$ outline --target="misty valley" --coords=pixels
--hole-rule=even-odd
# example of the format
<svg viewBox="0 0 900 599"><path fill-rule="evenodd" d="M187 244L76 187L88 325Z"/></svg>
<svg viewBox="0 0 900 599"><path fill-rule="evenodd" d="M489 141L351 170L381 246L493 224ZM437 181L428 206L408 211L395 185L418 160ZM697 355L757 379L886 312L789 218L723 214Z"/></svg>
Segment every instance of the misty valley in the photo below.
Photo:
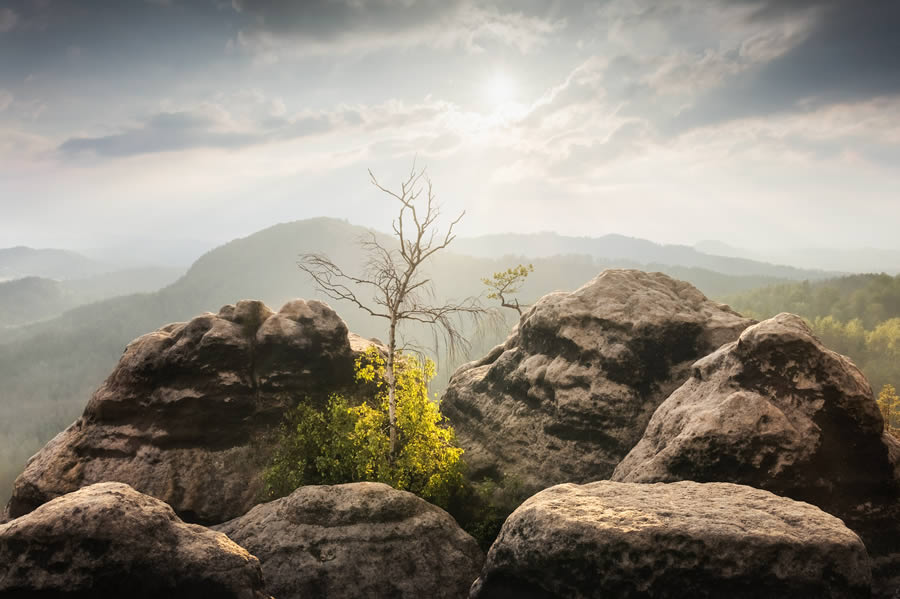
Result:
<svg viewBox="0 0 900 599"><path fill-rule="evenodd" d="M557 0L0 0L0 599L900 599L900 3L896 0Z"/></svg>
<svg viewBox="0 0 900 599"><path fill-rule="evenodd" d="M494 318L460 324L466 350L431 345L423 321L404 327L403 347L428 347L429 372L415 350L395 362L401 447L391 459L386 416L384 323L355 304L366 285L352 282L353 294L338 300L298 267L298 258L325 255L351 272L367 272L367 242L391 248L392 236L334 219L319 218L280 224L212 249L181 273L173 269L111 270L72 251L0 250L0 265L13 276L0 285L4 335L0 348L2 490L13 523L61 500L78 510L77 488L114 510L143 510L139 491L167 502L182 520L219 529L262 561L266 592L281 596L414 596L464 596L481 569L484 552L501 552L530 504L548 544L557 526L591 527L574 507L588 500L594 509L660 510L682 536L667 550L692 555L682 543L699 503L723 506L704 515L703 526L762 508L767 528L779 517L806 523L833 513L864 539L848 538L848 557L873 559L872 566L836 583L852 590L893 584L897 506L892 466L900 435L900 276L800 269L623 237L575 238L548 234L462 238L421 265L436 291L430 301L457 306L460 297L474 297ZM378 587L390 568L379 557L391 542L376 527L387 515L392 486L425 498L404 508L428 521L407 521L409 539L397 548L424 572L400 586ZM370 540L350 541L291 524L310 518L307 493L356 481L377 481L391 486L351 488L314 499L327 509L353 512ZM284 573L309 559L309 536L323 552L350 552L380 570L345 588L329 577L362 566L337 560L326 583ZM472 595L489 597L528 582L527 569L562 558L537 552L522 562L487 562ZM744 562L767 541L723 531L715 554ZM752 486L819 506L824 512L799 515L793 503L701 485L714 482ZM737 575L731 584L774 594L823 584L796 573L768 588ZM650 499L627 485L696 480ZM250 508L287 502L295 514L282 523ZM626 567L607 539L595 539L597 555ZM660 543L658 536L635 536L624 523L619 544ZM781 531L798 539L795 551L821 551L806 533ZM575 502L560 522L540 502ZM459 555L441 579L426 566ZM590 582L596 562L570 565ZM661 589L684 567L676 564L659 576ZM746 568L786 568L781 558ZM430 540L427 549L410 540L424 535ZM826 568L835 556L821 554Z"/></svg>

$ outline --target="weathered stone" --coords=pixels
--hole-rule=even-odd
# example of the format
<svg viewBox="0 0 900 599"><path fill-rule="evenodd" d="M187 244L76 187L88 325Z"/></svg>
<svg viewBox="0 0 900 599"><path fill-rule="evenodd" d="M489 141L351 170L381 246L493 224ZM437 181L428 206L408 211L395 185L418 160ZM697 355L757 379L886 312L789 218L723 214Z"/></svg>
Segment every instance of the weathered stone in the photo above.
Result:
<svg viewBox="0 0 900 599"><path fill-rule="evenodd" d="M723 483L628 484L605 481L582 485L562 484L532 496L510 516L490 550L481 576L472 587L471 599L632 598L707 598L752 599L763 597L805 599L868 598L870 590L869 562L863 542L839 520L815 507L749 487Z"/></svg>
<svg viewBox="0 0 900 599"><path fill-rule="evenodd" d="M183 523L169 506L120 483L100 483L52 500L26 515L0 526L0 598L26 597L63 598L125 597L142 599L214 597L224 599L264 599L262 576L258 560L222 534L197 525Z"/></svg>
<svg viewBox="0 0 900 599"><path fill-rule="evenodd" d="M845 357L823 347L799 316L781 314L745 330L739 339L694 364L692 377L660 406L651 420L642 439L616 469L612 479L625 482L718 481L746 484L811 503L841 519L864 540L873 561L873 586L877 597L891 597L900 584L900 443L883 433L883 422L866 377Z"/></svg>
<svg viewBox="0 0 900 599"><path fill-rule="evenodd" d="M463 366L454 373L440 408L454 426L473 476L514 475L528 489L536 490L561 482L583 482L606 478L639 439L656 407L689 376L692 362L737 337L751 322L724 306L708 300L693 286L659 273L609 269L573 293L554 293L543 297L524 315L508 340L481 360Z"/></svg>
<svg viewBox="0 0 900 599"><path fill-rule="evenodd" d="M334 486L305 486L286 497L254 508L241 517L216 527L260 559L268 591L280 599L297 599L311 597L340 597L344 599L464 598L483 562L483 555L474 540L460 528L449 514L408 492L399 491L380 483L354 483Z"/></svg>
<svg viewBox="0 0 900 599"><path fill-rule="evenodd" d="M329 394L352 388L354 356L365 347L359 338L350 339L345 323L323 302L295 300L275 313L259 301L242 301L225 307L217 314L203 314L186 323L173 323L130 343L116 368L92 397L82 417L48 443L28 464L16 481L8 509L12 517L23 515L46 501L98 481L120 481L170 504L184 520L203 523L219 523L244 513L259 501L261 472L267 462L275 439L271 432L288 408L300 401L324 402Z"/></svg>

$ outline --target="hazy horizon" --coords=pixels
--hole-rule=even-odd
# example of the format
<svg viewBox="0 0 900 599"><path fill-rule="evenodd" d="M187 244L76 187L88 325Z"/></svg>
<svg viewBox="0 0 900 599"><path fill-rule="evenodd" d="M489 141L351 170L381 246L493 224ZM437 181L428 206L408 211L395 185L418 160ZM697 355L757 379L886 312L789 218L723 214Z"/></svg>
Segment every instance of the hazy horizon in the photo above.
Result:
<svg viewBox="0 0 900 599"><path fill-rule="evenodd" d="M749 250L813 248L900 248L896 225L900 220L900 37L900 3L876 0L861 8L848 0L678 0L662 5L646 0L595 2L376 0L317 0L299 3L282 0L147 0L122 3L0 0L0 122L0 246L92 248L171 240L214 246L281 222L328 215L387 232L394 207L368 181L367 168L393 188L414 161L427 167L448 216L466 210L459 235L550 231L573 236L616 234L687 246L711 239Z"/></svg>

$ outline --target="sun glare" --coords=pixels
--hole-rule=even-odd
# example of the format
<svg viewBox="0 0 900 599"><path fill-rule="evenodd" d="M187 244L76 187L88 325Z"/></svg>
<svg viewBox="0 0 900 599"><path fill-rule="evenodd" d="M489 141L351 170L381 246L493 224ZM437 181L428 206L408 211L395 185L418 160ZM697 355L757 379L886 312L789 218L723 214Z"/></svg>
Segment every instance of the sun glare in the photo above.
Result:
<svg viewBox="0 0 900 599"><path fill-rule="evenodd" d="M492 75L487 81L485 87L485 95L488 102L495 107L499 107L514 102L516 91L515 83L506 73L498 72Z"/></svg>

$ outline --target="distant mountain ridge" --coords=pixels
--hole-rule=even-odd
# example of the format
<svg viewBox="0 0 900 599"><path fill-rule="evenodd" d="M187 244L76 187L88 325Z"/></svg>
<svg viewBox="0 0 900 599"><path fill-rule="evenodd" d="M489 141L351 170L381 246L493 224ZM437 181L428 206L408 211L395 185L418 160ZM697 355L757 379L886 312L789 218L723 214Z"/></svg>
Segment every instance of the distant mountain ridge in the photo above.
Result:
<svg viewBox="0 0 900 599"><path fill-rule="evenodd" d="M479 257L520 256L527 258L547 257L557 255L582 254L601 259L612 260L624 259L644 264L659 264L692 268L700 268L735 276L764 276L798 280L816 280L839 276L839 272L799 268L740 257L724 256L705 253L689 246L660 244L643 239L614 234L597 237L573 237L547 232L530 234L507 233L456 239L453 248L455 252Z"/></svg>
<svg viewBox="0 0 900 599"><path fill-rule="evenodd" d="M59 249L36 249L22 246L0 249L0 281L15 279L33 276L59 280L83 278L93 276L113 270L113 268L72 251Z"/></svg>
<svg viewBox="0 0 900 599"><path fill-rule="evenodd" d="M761 251L732 246L724 242L716 240L706 240L695 244L694 248L701 252L723 256L789 264L802 268L833 270L849 273L885 273L894 275L900 273L900 250L868 248L850 249L808 248Z"/></svg>

